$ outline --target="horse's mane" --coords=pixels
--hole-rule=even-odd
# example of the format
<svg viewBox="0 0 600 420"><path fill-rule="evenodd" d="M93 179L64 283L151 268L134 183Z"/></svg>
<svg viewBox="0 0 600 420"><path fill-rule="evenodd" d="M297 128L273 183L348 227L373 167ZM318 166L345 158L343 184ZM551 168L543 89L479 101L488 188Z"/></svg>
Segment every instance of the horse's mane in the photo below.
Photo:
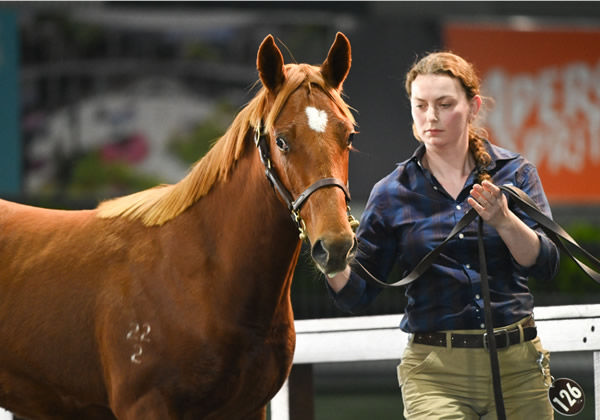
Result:
<svg viewBox="0 0 600 420"><path fill-rule="evenodd" d="M327 94L350 121L354 124L354 118L347 105L341 97L341 92L328 85L322 76L318 67L305 64L287 64L286 69L286 80L269 110L268 90L262 87L253 99L240 111L227 131L213 146L206 155L193 166L185 178L173 185L162 185L146 190L100 203L97 213L100 218L126 217L132 220L139 219L147 226L161 225L178 216L202 197L207 194L216 183L227 179L236 161L240 158L248 131L264 125L265 130L270 131L277 117L291 94L304 84L310 90L312 85L318 86Z"/></svg>

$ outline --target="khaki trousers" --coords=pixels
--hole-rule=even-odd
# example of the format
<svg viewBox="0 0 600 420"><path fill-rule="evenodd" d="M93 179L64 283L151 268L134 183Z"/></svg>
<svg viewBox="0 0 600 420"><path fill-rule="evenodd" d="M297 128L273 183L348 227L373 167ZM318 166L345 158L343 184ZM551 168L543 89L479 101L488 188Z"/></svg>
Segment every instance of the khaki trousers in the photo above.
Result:
<svg viewBox="0 0 600 420"><path fill-rule="evenodd" d="M486 349L472 349L441 347L418 344L410 342L406 348L397 370L399 383L402 388L405 418L410 420L421 419L497 419L495 405L489 354ZM507 420L529 420L554 419L553 411L547 396L547 387L551 382L549 363L549 353L542 348L539 336L533 340L498 350L502 388ZM453 331L459 333L483 333L484 329L483 330ZM538 362L541 355L543 371ZM520 325L516 323L507 328Z"/></svg>

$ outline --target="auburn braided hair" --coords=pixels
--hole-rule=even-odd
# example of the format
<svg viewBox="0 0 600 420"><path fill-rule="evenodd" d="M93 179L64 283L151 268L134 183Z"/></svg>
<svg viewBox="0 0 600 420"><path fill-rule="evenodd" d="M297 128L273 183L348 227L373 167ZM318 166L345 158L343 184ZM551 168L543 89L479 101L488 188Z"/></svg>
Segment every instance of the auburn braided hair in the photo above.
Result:
<svg viewBox="0 0 600 420"><path fill-rule="evenodd" d="M427 55L416 62L413 65L406 75L405 84L405 89L410 99L412 82L420 75L437 74L445 74L460 81L469 100L480 94L480 81L472 64L471 64L459 56L450 52L435 52ZM469 149L476 163L478 174L477 181L480 183L491 178L485 169L491 161L491 158L485 147L483 140L487 137L487 133L485 129L479 126L476 121L469 122ZM413 133L418 140L420 140L413 125Z"/></svg>

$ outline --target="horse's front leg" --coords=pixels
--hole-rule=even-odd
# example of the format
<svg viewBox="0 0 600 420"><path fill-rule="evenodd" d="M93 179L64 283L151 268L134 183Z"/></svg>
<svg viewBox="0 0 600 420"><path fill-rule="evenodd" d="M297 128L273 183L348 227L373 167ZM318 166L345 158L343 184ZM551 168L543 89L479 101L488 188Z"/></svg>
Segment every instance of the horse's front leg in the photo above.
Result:
<svg viewBox="0 0 600 420"><path fill-rule="evenodd" d="M120 406L113 409L117 418L120 420L174 420L178 418L163 395L156 389L152 389L132 403L128 404L121 404Z"/></svg>

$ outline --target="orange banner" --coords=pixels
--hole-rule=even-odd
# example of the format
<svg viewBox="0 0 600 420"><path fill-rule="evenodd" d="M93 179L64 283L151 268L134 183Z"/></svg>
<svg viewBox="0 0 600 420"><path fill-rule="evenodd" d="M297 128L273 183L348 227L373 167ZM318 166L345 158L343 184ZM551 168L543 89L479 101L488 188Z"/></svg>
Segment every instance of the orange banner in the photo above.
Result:
<svg viewBox="0 0 600 420"><path fill-rule="evenodd" d="M600 60L600 31L569 28L528 27L522 29L498 25L447 24L445 28L445 46L474 64L482 80L482 94L493 99L491 108L487 111L486 124L492 143L519 152L537 166L546 194L552 203L600 203Z"/></svg>

